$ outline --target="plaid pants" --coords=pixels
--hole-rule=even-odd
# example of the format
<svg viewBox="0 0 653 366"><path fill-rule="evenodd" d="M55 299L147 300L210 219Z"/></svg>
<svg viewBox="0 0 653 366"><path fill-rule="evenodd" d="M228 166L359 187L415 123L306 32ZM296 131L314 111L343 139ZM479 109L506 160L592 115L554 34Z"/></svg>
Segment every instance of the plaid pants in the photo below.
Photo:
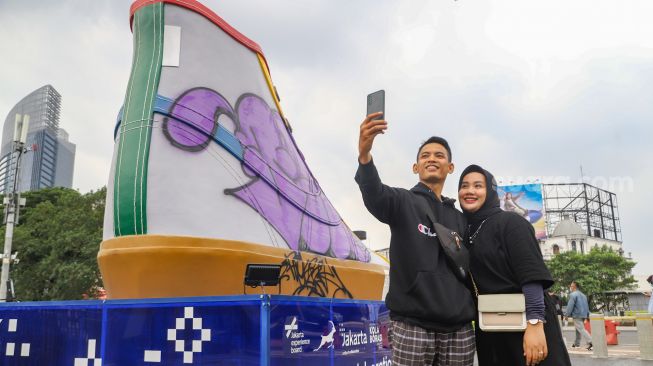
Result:
<svg viewBox="0 0 653 366"><path fill-rule="evenodd" d="M392 343L393 351L392 366L473 366L475 346L474 330L471 323L457 331L448 333L441 333L398 321L392 321Z"/></svg>

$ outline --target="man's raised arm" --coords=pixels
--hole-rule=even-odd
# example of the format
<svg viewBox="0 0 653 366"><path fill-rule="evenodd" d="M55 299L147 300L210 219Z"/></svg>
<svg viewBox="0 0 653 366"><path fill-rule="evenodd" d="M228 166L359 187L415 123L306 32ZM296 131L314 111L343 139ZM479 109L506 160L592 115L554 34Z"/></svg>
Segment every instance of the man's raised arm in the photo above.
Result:
<svg viewBox="0 0 653 366"><path fill-rule="evenodd" d="M387 186L382 183L372 160L371 150L376 136L384 133L387 128L387 122L382 119L375 120L374 118L380 117L383 112L379 112L368 115L360 125L359 144L359 154L358 158L359 164L355 179L358 184L362 194L363 200L368 211L380 221L386 223L390 223L392 217L391 213L395 210L397 198L398 190Z"/></svg>
<svg viewBox="0 0 653 366"><path fill-rule="evenodd" d="M360 164L367 164L372 160L371 151L375 137L380 134L383 134L387 128L387 122L382 119L374 119L382 116L383 112L377 112L369 115L364 119L360 126L359 141L359 155L358 160Z"/></svg>

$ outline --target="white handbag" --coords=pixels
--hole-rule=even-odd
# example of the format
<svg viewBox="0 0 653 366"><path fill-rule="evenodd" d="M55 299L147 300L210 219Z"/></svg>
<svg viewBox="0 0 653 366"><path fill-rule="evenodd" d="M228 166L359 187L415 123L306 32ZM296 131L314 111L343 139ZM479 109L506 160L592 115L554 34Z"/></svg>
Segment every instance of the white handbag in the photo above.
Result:
<svg viewBox="0 0 653 366"><path fill-rule="evenodd" d="M524 293L500 294L494 294L480 295L473 276L470 270L469 274L478 302L478 316L479 328L486 332L514 332L525 331L527 326L525 298ZM471 244L485 222L484 220L470 239Z"/></svg>
<svg viewBox="0 0 653 366"><path fill-rule="evenodd" d="M525 296L520 292L515 294L502 294L478 295L479 328L486 332L511 332L524 331L527 325L525 301Z"/></svg>

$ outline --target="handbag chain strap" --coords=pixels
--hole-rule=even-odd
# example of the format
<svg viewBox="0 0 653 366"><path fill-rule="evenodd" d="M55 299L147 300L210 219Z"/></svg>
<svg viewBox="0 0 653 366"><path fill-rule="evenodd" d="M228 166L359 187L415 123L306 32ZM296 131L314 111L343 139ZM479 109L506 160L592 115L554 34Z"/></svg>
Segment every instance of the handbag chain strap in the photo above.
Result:
<svg viewBox="0 0 653 366"><path fill-rule="evenodd" d="M479 296L479 292L476 283L475 283L473 275L472 275L471 271L468 271L470 277L474 290L475 294L478 299Z"/></svg>
<svg viewBox="0 0 653 366"><path fill-rule="evenodd" d="M475 239L483 225L487 220L487 217L486 219L482 221L478 228L476 230L469 238L469 242L470 246L473 245L473 240ZM475 294L478 299L479 296L479 292L477 286L475 282L472 274L470 269L470 271L468 271L474 290Z"/></svg>

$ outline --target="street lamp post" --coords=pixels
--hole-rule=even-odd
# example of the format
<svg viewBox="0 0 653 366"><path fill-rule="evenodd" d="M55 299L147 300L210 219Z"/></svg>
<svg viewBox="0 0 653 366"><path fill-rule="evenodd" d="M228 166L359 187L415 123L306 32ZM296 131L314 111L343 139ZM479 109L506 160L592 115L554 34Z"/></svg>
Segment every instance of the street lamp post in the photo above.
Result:
<svg viewBox="0 0 653 366"><path fill-rule="evenodd" d="M19 215L20 206L24 205L24 199L20 197L19 188L20 161L22 156L26 151L25 146L29 123L29 115L23 115L17 114L15 122L14 138L11 162L15 163L13 171L13 182L11 182L11 190L6 194L5 199L6 229L5 236L4 249L2 259L2 265L0 277L0 302L6 302L10 279L9 274L10 266L12 259L12 249L13 231Z"/></svg>

